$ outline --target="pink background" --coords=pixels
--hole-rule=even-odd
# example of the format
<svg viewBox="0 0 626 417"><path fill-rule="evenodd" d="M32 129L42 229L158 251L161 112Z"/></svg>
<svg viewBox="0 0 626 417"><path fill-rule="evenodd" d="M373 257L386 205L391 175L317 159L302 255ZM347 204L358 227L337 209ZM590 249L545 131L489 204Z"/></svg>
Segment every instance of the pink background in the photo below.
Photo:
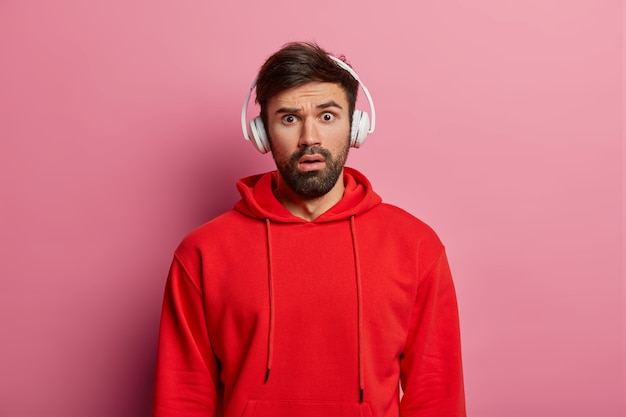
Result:
<svg viewBox="0 0 626 417"><path fill-rule="evenodd" d="M257 2L223 1L16 1L0 1L0 269L0 416L124 417L149 415L158 321L163 286L173 250L186 232L234 204L236 178L272 168L271 156L261 156L242 139L239 122L240 103L262 60L288 40L314 40L333 53L345 53L372 93L378 110L378 128L362 149L353 151L348 163L366 173L385 200L401 206L434 226L447 246L459 295L469 415L485 417L626 416L625 342L624 227L624 5L617 0L498 0Z"/></svg>

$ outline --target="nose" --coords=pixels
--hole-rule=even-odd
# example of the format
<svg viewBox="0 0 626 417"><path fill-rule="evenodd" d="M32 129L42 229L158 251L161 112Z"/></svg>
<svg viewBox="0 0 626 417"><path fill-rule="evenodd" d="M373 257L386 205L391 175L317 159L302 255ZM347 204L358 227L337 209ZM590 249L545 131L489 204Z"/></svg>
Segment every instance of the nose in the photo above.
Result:
<svg viewBox="0 0 626 417"><path fill-rule="evenodd" d="M321 144L321 139L314 118L306 118L302 124L301 132L299 142L299 146L302 146L306 147Z"/></svg>

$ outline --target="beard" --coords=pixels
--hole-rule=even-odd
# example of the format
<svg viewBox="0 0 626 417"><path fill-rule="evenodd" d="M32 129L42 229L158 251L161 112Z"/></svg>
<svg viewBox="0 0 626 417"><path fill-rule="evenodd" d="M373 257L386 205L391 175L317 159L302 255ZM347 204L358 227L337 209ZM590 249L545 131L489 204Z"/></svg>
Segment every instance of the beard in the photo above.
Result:
<svg viewBox="0 0 626 417"><path fill-rule="evenodd" d="M334 158L328 150L319 146L314 146L303 148L294 153L287 161L279 161L274 155L274 159L278 170L289 187L300 196L304 198L318 198L328 193L335 185L339 179L347 159L350 144L346 141L346 145ZM304 155L313 155L315 154L323 156L325 160L325 168L321 170L301 172L297 169L298 162Z"/></svg>

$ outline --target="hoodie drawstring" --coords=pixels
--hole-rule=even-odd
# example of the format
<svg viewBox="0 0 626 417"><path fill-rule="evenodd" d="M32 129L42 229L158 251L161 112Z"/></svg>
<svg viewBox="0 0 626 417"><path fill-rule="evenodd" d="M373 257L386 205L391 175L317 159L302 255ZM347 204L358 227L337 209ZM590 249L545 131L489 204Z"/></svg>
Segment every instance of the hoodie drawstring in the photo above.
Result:
<svg viewBox="0 0 626 417"><path fill-rule="evenodd" d="M355 215L350 216L350 228L352 240L355 269L357 305L357 351L358 369L359 401L361 404L364 399L364 376L363 353L363 323L362 288L358 247L357 243L355 223ZM272 253L270 220L266 217L265 221L266 227L266 241L268 261L268 280L269 302L269 319L268 340L266 370L264 382L268 382L270 372L272 364L274 339L275 317L273 282Z"/></svg>
<svg viewBox="0 0 626 417"><path fill-rule="evenodd" d="M364 380L363 357L363 334L362 330L363 326L362 290L361 280L360 265L358 253L355 224L355 215L350 216L350 224L353 247L356 280L357 302L357 332L358 354L358 367L359 389L359 402L362 403L364 398Z"/></svg>
<svg viewBox="0 0 626 417"><path fill-rule="evenodd" d="M266 372L264 382L268 381L272 364L273 354L274 330L274 301L273 280L272 257L270 223L269 218L266 218L266 239L268 262L268 279L269 301L269 318L268 341Z"/></svg>

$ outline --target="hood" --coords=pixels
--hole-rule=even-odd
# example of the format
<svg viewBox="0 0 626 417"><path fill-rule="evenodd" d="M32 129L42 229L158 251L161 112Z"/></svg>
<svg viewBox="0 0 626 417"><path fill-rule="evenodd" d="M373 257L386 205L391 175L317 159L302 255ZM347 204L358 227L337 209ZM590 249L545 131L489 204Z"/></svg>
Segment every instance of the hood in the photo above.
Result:
<svg viewBox="0 0 626 417"><path fill-rule="evenodd" d="M277 186L277 171L272 171L264 174L260 174L244 178L237 182L237 187L242 199L236 203L234 208L243 214L257 219L268 219L273 222L284 223L303 223L308 221L293 215L275 198L273 191ZM352 216L362 214L381 203L381 198L375 193L366 177L358 171L349 167L345 167L343 176L345 187L344 195L340 201L312 222L319 223L347 220Z"/></svg>

